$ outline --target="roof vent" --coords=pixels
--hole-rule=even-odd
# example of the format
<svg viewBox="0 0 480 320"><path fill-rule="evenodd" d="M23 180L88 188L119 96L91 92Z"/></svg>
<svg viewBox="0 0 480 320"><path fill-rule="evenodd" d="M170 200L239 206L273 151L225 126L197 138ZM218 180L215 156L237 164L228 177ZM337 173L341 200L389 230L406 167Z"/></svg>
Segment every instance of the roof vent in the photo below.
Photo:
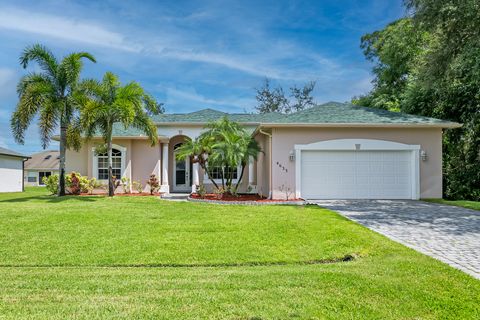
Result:
<svg viewBox="0 0 480 320"><path fill-rule="evenodd" d="M51 158L51 155L48 155L43 159L47 160Z"/></svg>

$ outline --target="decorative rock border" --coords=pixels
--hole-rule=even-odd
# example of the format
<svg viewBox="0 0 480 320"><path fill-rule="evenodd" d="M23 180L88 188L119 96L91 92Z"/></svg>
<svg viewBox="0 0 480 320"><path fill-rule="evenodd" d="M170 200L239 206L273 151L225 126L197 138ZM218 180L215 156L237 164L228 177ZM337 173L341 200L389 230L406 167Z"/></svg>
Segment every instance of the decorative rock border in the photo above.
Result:
<svg viewBox="0 0 480 320"><path fill-rule="evenodd" d="M247 205L251 206L274 205L294 205L299 206L304 205L307 203L303 200L299 200L277 201L227 201L217 200L203 199L188 197L187 200L193 202L199 202L215 204L230 205Z"/></svg>

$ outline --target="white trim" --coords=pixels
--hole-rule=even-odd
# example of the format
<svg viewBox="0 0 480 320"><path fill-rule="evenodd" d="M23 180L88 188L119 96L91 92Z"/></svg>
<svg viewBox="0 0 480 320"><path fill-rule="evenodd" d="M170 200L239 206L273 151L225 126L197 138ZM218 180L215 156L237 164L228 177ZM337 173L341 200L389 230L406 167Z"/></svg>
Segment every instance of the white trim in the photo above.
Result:
<svg viewBox="0 0 480 320"><path fill-rule="evenodd" d="M412 189L411 200L418 200L420 197L420 163L419 154L421 146L419 145L410 145L391 141L370 139L335 139L306 144L298 144L294 146L295 154L295 192L296 198L302 198L301 191L301 159L303 150L317 150L321 151L336 150L357 151L379 150L411 151L411 173Z"/></svg>
<svg viewBox="0 0 480 320"><path fill-rule="evenodd" d="M112 145L112 149L116 149L122 152L121 161L121 177L125 177L126 160L126 156L127 148L119 145L113 144ZM98 180L102 182L103 181L104 182L108 180L102 180L98 179L98 157L95 153L95 147L92 147L92 162L93 160L92 167L92 176Z"/></svg>

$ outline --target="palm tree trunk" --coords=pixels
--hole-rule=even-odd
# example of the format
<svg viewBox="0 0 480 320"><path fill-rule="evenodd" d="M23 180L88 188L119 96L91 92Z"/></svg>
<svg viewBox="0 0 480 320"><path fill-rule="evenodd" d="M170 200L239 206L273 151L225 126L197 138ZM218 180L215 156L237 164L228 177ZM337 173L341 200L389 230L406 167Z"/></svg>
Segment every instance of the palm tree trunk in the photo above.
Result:
<svg viewBox="0 0 480 320"><path fill-rule="evenodd" d="M108 140L107 148L108 156L108 181L109 179L108 185L109 195L111 198L114 194L114 186L112 170L112 145L111 136Z"/></svg>
<svg viewBox="0 0 480 320"><path fill-rule="evenodd" d="M209 179L214 185L218 190L219 188L219 187L217 183L212 178L209 171L206 166L201 164L202 167L206 173Z"/></svg>
<svg viewBox="0 0 480 320"><path fill-rule="evenodd" d="M59 177L59 181L58 196L65 196L65 169L66 147L66 137L67 127L62 118L61 122L60 135L60 146Z"/></svg>
<svg viewBox="0 0 480 320"><path fill-rule="evenodd" d="M239 179L237 181L235 188L238 189L239 184L240 184L244 174L245 166L247 165L243 164L242 163L241 173Z"/></svg>

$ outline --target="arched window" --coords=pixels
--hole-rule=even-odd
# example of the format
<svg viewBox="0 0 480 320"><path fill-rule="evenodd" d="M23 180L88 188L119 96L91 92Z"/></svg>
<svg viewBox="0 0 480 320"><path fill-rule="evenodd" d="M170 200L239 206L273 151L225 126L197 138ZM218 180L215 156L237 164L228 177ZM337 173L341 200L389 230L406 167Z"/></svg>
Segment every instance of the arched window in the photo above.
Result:
<svg viewBox="0 0 480 320"><path fill-rule="evenodd" d="M99 180L108 180L108 153L101 153L97 155L97 167L98 169L97 176ZM122 172L122 152L117 149L112 149L112 175L119 179L121 178Z"/></svg>

